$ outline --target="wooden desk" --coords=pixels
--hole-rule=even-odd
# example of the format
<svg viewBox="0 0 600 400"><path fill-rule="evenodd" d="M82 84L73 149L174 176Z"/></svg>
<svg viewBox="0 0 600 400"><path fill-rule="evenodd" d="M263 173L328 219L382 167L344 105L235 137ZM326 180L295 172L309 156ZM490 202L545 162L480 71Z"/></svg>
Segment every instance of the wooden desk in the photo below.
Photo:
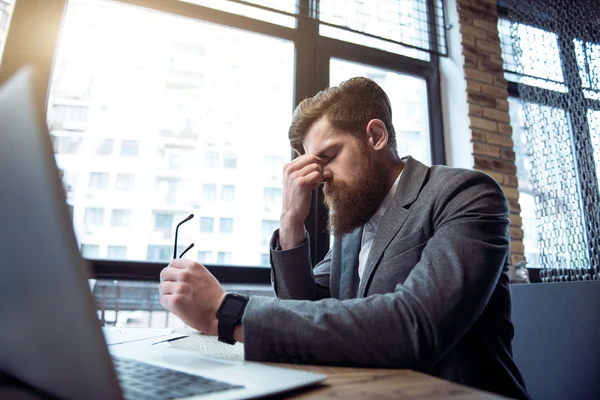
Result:
<svg viewBox="0 0 600 400"><path fill-rule="evenodd" d="M504 397L463 386L411 370L401 369L375 369L317 366L271 363L266 364L275 366L309 371L326 374L328 378L323 384L287 394L284 398L299 399L363 399L367 398L386 399L437 399L468 400L480 399L493 400L504 399ZM194 332L189 337L169 342L168 346L180 349L197 351L207 356L232 360L244 360L244 344L238 343L233 346L219 342L215 337L204 335Z"/></svg>

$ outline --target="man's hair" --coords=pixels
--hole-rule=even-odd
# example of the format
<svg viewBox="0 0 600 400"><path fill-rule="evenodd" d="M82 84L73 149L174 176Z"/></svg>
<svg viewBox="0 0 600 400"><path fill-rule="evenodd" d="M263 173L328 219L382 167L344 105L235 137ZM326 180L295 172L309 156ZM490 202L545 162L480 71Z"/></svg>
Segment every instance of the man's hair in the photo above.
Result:
<svg viewBox="0 0 600 400"><path fill-rule="evenodd" d="M392 122L392 112L389 98L380 86L372 80L362 77L356 77L345 81L336 87L330 87L303 101L298 105L294 112L291 125L289 129L289 138L291 147L300 155L304 154L303 141L306 135L315 122L324 117L329 121L333 129L353 134L361 143L365 137L367 124L373 119L380 119L386 126L388 133L388 145L396 155L396 141L395 132Z"/></svg>

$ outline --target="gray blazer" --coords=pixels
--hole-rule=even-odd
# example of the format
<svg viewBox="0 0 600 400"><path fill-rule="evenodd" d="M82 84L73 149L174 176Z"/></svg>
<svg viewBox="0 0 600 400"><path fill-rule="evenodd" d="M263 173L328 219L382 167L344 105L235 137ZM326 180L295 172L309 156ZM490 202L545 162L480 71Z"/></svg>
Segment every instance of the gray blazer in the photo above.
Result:
<svg viewBox="0 0 600 400"><path fill-rule="evenodd" d="M336 237L328 254L317 266L311 267L308 240L296 248L285 251L277 250L278 232L273 236L271 255L273 285L278 298L252 297L243 316L245 355L247 360L373 367L410 368L460 383L513 397L528 398L523 381L512 359L511 343L513 332L507 271L509 260L509 211L506 199L499 185L483 172L439 166L428 167L408 156L394 199L382 219L371 249L362 279L358 277L358 257L361 245L362 227L347 235Z"/></svg>

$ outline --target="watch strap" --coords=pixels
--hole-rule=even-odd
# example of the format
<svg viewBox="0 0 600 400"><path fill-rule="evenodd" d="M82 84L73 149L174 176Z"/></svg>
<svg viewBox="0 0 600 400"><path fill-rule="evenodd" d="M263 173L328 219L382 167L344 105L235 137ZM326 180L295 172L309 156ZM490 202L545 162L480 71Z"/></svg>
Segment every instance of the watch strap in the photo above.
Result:
<svg viewBox="0 0 600 400"><path fill-rule="evenodd" d="M218 340L225 343L231 344L235 344L237 342L234 338L234 332L235 326L239 323L236 320L223 317L218 318Z"/></svg>

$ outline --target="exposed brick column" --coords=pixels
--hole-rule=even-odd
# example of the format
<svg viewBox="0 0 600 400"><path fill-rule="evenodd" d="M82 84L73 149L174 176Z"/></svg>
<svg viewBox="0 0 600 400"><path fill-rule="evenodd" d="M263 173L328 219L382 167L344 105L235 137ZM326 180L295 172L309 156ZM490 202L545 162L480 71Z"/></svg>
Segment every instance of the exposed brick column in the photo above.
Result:
<svg viewBox="0 0 600 400"><path fill-rule="evenodd" d="M510 205L511 235L511 261L513 265L524 258L523 233L521 225L518 185L508 105L507 83L503 74L503 62L497 25L498 19L496 0L457 0L467 91L474 168L484 171L496 179L502 187Z"/></svg>

